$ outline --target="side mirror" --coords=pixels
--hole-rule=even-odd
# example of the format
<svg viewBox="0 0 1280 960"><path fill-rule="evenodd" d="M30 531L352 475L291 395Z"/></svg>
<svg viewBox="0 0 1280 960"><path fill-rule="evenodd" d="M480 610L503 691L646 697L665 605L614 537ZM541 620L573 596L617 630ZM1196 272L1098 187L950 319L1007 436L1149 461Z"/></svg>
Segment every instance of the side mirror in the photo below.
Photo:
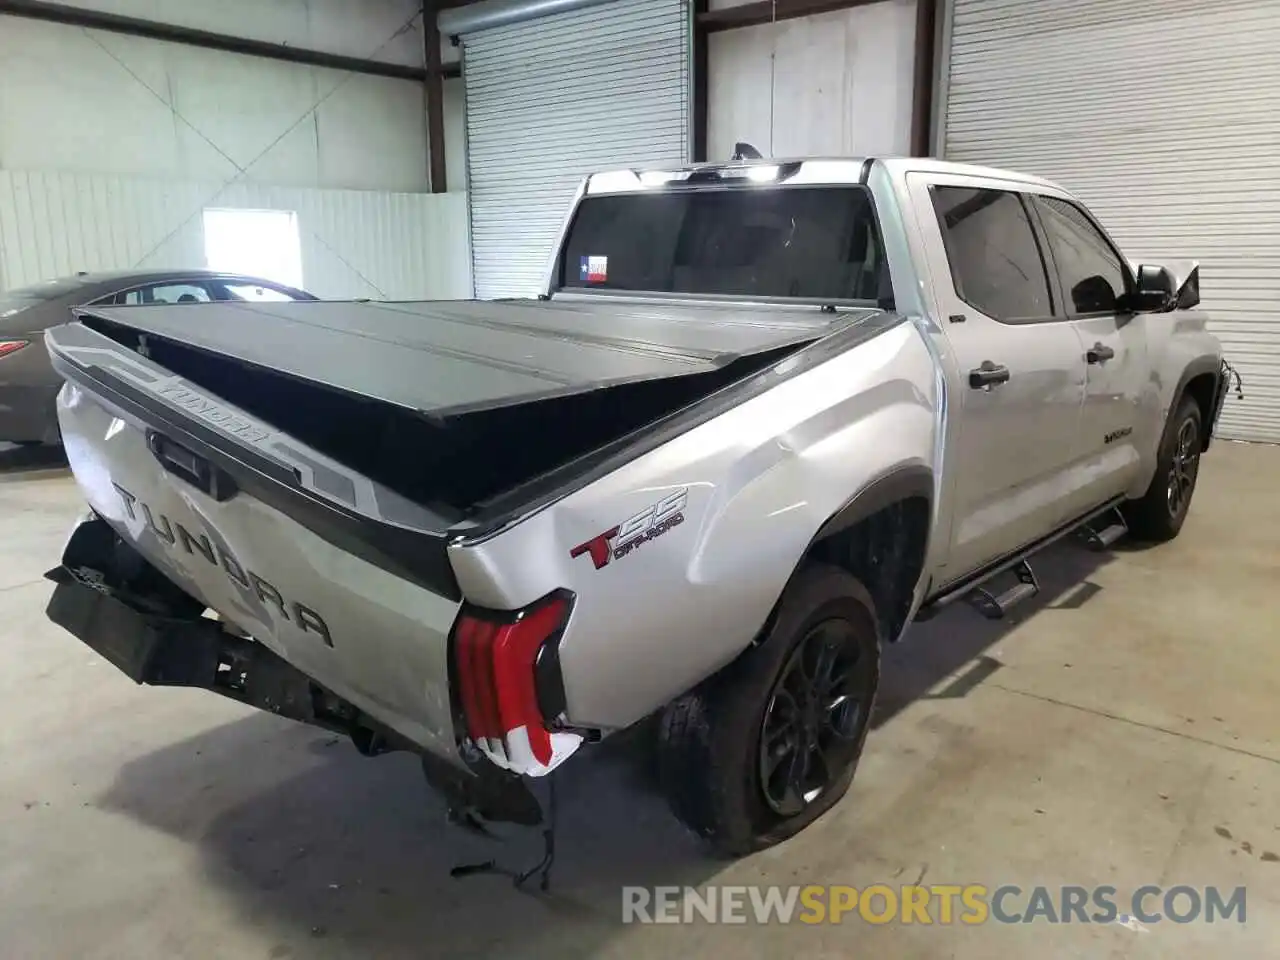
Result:
<svg viewBox="0 0 1280 960"><path fill-rule="evenodd" d="M1128 299L1128 306L1137 311L1163 311L1172 309L1175 303L1175 282L1172 273L1164 266L1148 264L1138 266L1136 289Z"/></svg>
<svg viewBox="0 0 1280 960"><path fill-rule="evenodd" d="M1175 309L1189 309L1199 305L1201 301L1200 292L1200 281L1199 264L1194 264L1177 286Z"/></svg>

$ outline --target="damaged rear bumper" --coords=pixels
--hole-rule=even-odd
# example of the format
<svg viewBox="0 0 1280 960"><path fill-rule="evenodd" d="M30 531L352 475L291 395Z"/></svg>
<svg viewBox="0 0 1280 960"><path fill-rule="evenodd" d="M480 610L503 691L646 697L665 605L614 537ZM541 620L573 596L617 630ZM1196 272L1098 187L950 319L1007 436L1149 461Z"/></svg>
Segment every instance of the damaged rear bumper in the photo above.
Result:
<svg viewBox="0 0 1280 960"><path fill-rule="evenodd" d="M229 630L222 622L187 611L177 615L165 606L169 598L133 596L119 589L103 572L75 564L75 555L98 545L84 542L105 530L101 524L85 524L73 535L64 564L46 574L56 585L46 610L48 618L92 649L137 684L196 688L213 692L249 706L350 737L357 750L367 756L400 750L419 754L428 783L444 797L452 818L463 823L485 820L533 825L541 822L542 810L523 779L483 762L465 770L421 750L416 745L325 688L261 644Z"/></svg>
<svg viewBox="0 0 1280 960"><path fill-rule="evenodd" d="M200 688L278 715L350 736L362 753L375 754L394 749L415 749L409 742L322 687L262 645L229 631L222 622L204 617L179 617L148 611L104 585L90 570L62 566L45 575L57 584L47 607L46 615L138 684Z"/></svg>

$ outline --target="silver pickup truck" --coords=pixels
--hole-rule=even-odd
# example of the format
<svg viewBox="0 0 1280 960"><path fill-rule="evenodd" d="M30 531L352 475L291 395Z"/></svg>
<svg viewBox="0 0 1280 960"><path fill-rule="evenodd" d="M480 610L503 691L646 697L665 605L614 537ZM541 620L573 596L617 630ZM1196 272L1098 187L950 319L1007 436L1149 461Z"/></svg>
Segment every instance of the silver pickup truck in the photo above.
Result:
<svg viewBox="0 0 1280 960"><path fill-rule="evenodd" d="M675 814L719 852L737 856L795 834L843 796L858 764L878 686L881 645L956 598L995 618L1038 590L1029 558L1069 532L1102 549L1124 534L1157 542L1179 534L1228 384L1229 370L1199 308L1199 270L1194 264L1132 265L1077 197L1033 176L924 159L741 162L593 175L582 183L537 299L491 302L316 302L86 308L46 337L64 385L58 409L68 460L92 511L67 541L48 615L141 684L194 686L349 735L362 751L413 750L460 817L542 823L530 785L586 744L655 717L660 771Z"/></svg>

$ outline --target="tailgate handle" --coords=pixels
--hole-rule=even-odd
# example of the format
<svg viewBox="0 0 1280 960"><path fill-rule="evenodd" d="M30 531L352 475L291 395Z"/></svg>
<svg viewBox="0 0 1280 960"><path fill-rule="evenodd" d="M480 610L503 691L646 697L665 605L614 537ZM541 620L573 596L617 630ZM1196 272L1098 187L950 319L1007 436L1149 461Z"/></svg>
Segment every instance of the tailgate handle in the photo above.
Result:
<svg viewBox="0 0 1280 960"><path fill-rule="evenodd" d="M176 476L220 502L231 499L238 491L238 487L230 476L204 458L156 431L147 430L147 445L162 467L171 474Z"/></svg>

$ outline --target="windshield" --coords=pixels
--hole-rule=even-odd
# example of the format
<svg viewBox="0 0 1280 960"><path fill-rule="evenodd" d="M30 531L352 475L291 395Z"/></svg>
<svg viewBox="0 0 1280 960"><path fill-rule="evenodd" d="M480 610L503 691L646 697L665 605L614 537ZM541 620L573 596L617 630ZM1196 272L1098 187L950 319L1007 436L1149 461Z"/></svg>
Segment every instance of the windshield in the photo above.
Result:
<svg viewBox="0 0 1280 960"><path fill-rule="evenodd" d="M869 192L863 187L806 186L766 188L738 187L586 197L580 204L566 239L559 269L562 288L840 301L889 299L891 291Z"/></svg>

